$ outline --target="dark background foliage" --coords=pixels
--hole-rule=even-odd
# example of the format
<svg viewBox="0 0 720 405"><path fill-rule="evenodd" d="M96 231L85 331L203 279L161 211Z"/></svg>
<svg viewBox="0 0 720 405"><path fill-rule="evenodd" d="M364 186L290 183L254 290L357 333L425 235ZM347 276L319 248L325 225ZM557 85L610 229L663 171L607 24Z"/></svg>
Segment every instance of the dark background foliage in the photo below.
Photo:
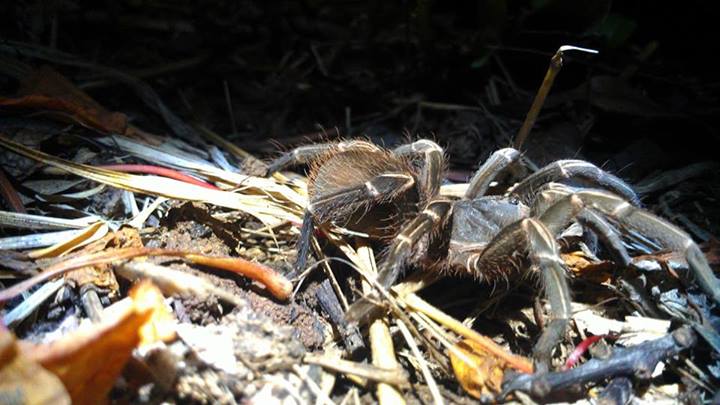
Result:
<svg viewBox="0 0 720 405"><path fill-rule="evenodd" d="M713 2L520 0L434 1L159 1L68 1L5 2L0 9L1 38L54 47L95 63L127 71L148 81L181 117L204 124L254 152L267 155L277 149L271 138L286 147L324 137L367 135L391 144L406 137L431 136L447 146L454 165L468 170L495 147L507 145L516 132L554 50L567 43L597 49L600 55L570 54L527 148L541 161L582 154L619 171L634 162L621 160L613 167L615 156L639 141L648 158L669 166L715 157L710 147L717 135L717 66L712 51L718 14ZM127 88L117 83L94 83L89 72L61 66L61 70L107 106L130 114L138 126L159 133L172 133L157 116L143 109ZM605 87L603 104L583 86L598 75L618 79L621 87ZM12 92L14 80L3 78L5 92ZM439 107L418 107L420 102L444 104ZM229 117L226 85L233 117ZM631 176L648 174L643 169Z"/></svg>

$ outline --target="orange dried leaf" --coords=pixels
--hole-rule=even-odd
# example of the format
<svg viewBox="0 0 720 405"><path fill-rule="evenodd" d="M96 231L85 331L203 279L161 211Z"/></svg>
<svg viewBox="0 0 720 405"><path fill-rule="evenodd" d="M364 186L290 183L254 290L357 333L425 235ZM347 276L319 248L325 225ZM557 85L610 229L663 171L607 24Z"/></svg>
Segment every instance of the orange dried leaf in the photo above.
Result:
<svg viewBox="0 0 720 405"><path fill-rule="evenodd" d="M127 116L121 113L108 111L83 91L79 89L63 76L47 66L44 66L32 72L21 81L21 87L16 98L8 98L0 97L0 106L53 111L69 117L74 121L105 133L125 134L128 128Z"/></svg>
<svg viewBox="0 0 720 405"><path fill-rule="evenodd" d="M506 365L502 360L489 354L473 341L469 339L466 339L456 344L455 349L450 351L450 356L451 364L457 380L464 390L472 396L479 399L485 397L493 397L500 393L504 372Z"/></svg>
<svg viewBox="0 0 720 405"><path fill-rule="evenodd" d="M19 352L17 342L13 334L0 325L0 403L35 404L70 404L70 397L62 383L55 375L29 359Z"/></svg>
<svg viewBox="0 0 720 405"><path fill-rule="evenodd" d="M601 283L610 282L612 278L613 263L608 261L592 262L581 252L572 252L566 254L562 252L561 256L567 267L576 274L596 283L600 284Z"/></svg>
<svg viewBox="0 0 720 405"><path fill-rule="evenodd" d="M153 318L154 313L162 310L157 307L157 295L161 295L150 282L143 282L134 287L131 294L133 298L120 307L116 315L91 328L78 331L50 344L36 345L24 343L22 347L26 356L56 374L64 384L71 397L74 404L94 404L107 402L107 395L117 379L131 355L133 349L141 343L141 331Z"/></svg>
<svg viewBox="0 0 720 405"><path fill-rule="evenodd" d="M176 318L165 303L164 297L158 287L147 281L143 281L138 284L129 292L129 296L139 305L150 307L154 309L151 319L140 328L140 346L154 343L160 341L167 342L175 339L176 335Z"/></svg>

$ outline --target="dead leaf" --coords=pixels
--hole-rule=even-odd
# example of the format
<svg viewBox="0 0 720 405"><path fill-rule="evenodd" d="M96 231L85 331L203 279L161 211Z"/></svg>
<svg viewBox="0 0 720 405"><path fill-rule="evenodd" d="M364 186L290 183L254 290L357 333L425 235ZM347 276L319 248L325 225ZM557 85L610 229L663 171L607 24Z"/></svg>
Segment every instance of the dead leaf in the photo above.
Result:
<svg viewBox="0 0 720 405"><path fill-rule="evenodd" d="M55 112L85 126L90 127L104 133L126 134L128 127L127 115L121 113L108 111L88 95L74 85L63 76L49 67L45 66L33 71L21 81L21 85L16 98L0 97L0 106L11 107L36 110L36 109Z"/></svg>
<svg viewBox="0 0 720 405"><path fill-rule="evenodd" d="M457 380L465 391L469 394L478 399L496 396L501 391L501 387L504 374L505 364L486 352L472 340L466 339L458 343L455 347L459 353L451 349L450 354L451 364Z"/></svg>
<svg viewBox="0 0 720 405"><path fill-rule="evenodd" d="M142 248L142 242L138 233L134 228L129 228L125 227L98 240L89 244L75 254L66 256L67 259L75 258L101 252L109 252L125 248ZM79 287L90 284L102 289L106 289L112 292L117 292L119 287L111 263L101 263L79 268L70 272L65 275L66 279L70 280Z"/></svg>
<svg viewBox="0 0 720 405"><path fill-rule="evenodd" d="M168 342L176 339L176 328L177 320L169 308L165 303L165 299L158 287L148 281L142 281L134 288L129 292L129 296L136 302L136 306L142 299L142 305L154 308L151 319L142 326L139 331L141 339L140 346L148 345L159 341Z"/></svg>
<svg viewBox="0 0 720 405"><path fill-rule="evenodd" d="M163 296L151 282L141 282L130 291L131 299L120 303L120 308L116 308L117 316L110 317L106 320L87 329L80 330L50 344L37 345L21 341L21 350L27 358L38 363L58 376L65 386L74 404L90 404L107 403L107 396L131 355L133 349L146 339L154 339L142 329L153 321L155 313L163 311L164 304L159 308L157 295Z"/></svg>
<svg viewBox="0 0 720 405"><path fill-rule="evenodd" d="M7 329L0 325L0 403L7 404L70 404L70 398L63 384L57 376L27 358L19 351L16 339Z"/></svg>
<svg viewBox="0 0 720 405"><path fill-rule="evenodd" d="M614 267L614 263L607 261L592 262L583 253L578 251L565 254L561 252L561 256L568 269L580 276L588 280L598 284L610 282L613 276L612 271Z"/></svg>

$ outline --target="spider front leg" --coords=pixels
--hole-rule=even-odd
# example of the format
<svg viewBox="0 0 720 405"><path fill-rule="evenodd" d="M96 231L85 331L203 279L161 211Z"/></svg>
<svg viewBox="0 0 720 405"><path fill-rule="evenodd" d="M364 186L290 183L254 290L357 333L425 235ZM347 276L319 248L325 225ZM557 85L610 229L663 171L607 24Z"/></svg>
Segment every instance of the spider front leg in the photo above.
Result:
<svg viewBox="0 0 720 405"><path fill-rule="evenodd" d="M469 183L469 185L464 197L466 199L473 199L485 195L492 181L502 172L508 167L519 159L521 153L513 148L504 148L493 153L478 169Z"/></svg>
<svg viewBox="0 0 720 405"><path fill-rule="evenodd" d="M439 229L447 218L451 209L451 202L447 200L435 200L428 203L422 211L401 230L399 234L395 237L391 246L378 271L377 281L385 288L392 286L399 276L402 268L417 242L424 236L431 234L435 230Z"/></svg>

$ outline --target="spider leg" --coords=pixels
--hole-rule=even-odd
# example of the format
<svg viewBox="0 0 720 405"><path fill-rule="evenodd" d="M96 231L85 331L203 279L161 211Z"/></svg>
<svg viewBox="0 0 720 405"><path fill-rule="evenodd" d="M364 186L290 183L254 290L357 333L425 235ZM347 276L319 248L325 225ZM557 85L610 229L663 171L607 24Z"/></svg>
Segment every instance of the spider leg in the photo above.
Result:
<svg viewBox="0 0 720 405"><path fill-rule="evenodd" d="M546 325L533 350L533 355L539 368L545 371L549 367L552 351L562 338L567 326L571 313L571 300L566 278L567 271L563 262L559 255L559 250L554 236L541 220L534 218L526 218L512 224L499 233L482 252L467 256L467 265L470 270L482 275L488 269L496 268L504 262L502 258L512 257L519 247L527 249L527 255L532 265L533 270L541 275L545 295L550 304L552 318Z"/></svg>
<svg viewBox="0 0 720 405"><path fill-rule="evenodd" d="M280 156L269 164L267 173L271 174L284 169L290 166L305 164L322 155L329 152L334 151L342 152L355 149L360 150L378 151L381 150L379 147L367 141L354 140L334 143L328 143L300 146Z"/></svg>
<svg viewBox="0 0 720 405"><path fill-rule="evenodd" d="M429 234L446 222L451 212L452 202L447 200L433 200L426 205L424 210L406 225L402 229L395 237L386 256L381 263L377 276L377 283L388 289L397 279L408 257L412 253L414 245L424 236ZM366 321L376 306L372 303L378 299L374 295L357 300L348 310L346 316L349 322L361 322Z"/></svg>
<svg viewBox="0 0 720 405"><path fill-rule="evenodd" d="M663 246L677 252L684 254L689 266L699 285L715 302L720 303L720 281L715 276L707 261L705 256L697 245L688 234L669 222L646 211L633 206L618 196L606 192L589 190L576 193L589 205L606 215L616 220L622 225L633 229L645 236L657 241Z"/></svg>
<svg viewBox="0 0 720 405"><path fill-rule="evenodd" d="M307 259L310 249L312 235L315 228L312 213L306 210L304 215L299 237L296 248L297 252L296 260L291 277L293 277L305 269L307 263Z"/></svg>
<svg viewBox="0 0 720 405"><path fill-rule="evenodd" d="M584 179L616 194L621 196L635 206L640 206L640 201L636 193L629 185L619 178L602 170L591 163L580 160L560 160L544 167L526 178L514 187L511 193L516 195L523 201L531 201L537 189L547 183L566 179L577 178Z"/></svg>
<svg viewBox="0 0 720 405"><path fill-rule="evenodd" d="M541 221L533 219L526 219L521 221L521 225L527 236L529 256L535 270L540 272L546 297L550 304L552 318L546 325L540 337L533 348L533 356L538 366L547 368L551 365L552 351L562 339L567 327L571 313L571 300L566 277L567 271L564 263L559 254L559 250L554 236Z"/></svg>
<svg viewBox="0 0 720 405"><path fill-rule="evenodd" d="M361 207L374 201L391 199L396 195L404 192L414 185L414 179L409 175L398 173L387 173L375 177L361 185L341 189L321 196L311 200L305 211L304 218L297 247L298 254L295 266L296 271L304 270L310 247L310 242L315 223L324 223L336 219L346 218Z"/></svg>
<svg viewBox="0 0 720 405"><path fill-rule="evenodd" d="M597 190L581 190L565 196L547 209L539 218L546 223L552 234L558 234L585 206L615 220L621 226L631 229L652 240L656 241L662 246L684 255L697 282L704 292L716 302L720 304L720 281L715 276L704 255L698 246L689 235L676 226L661 218L643 209L634 206L619 196L605 191Z"/></svg>
<svg viewBox="0 0 720 405"><path fill-rule="evenodd" d="M500 173L517 160L520 156L520 152L513 148L505 148L494 152L478 169L471 180L464 197L466 199L473 199L477 197L485 195L490 184L496 177Z"/></svg>
<svg viewBox="0 0 720 405"><path fill-rule="evenodd" d="M400 274L402 267L415 244L424 236L429 234L440 226L447 218L450 212L452 203L447 200L433 200L428 203L423 210L400 231L395 237L386 256L383 261L378 271L377 281L384 287L388 288L396 281Z"/></svg>
<svg viewBox="0 0 720 405"><path fill-rule="evenodd" d="M586 206L580 201L570 200L563 204L556 203L577 191L570 187L556 183L549 183L539 194L532 209L533 217L539 217L551 230L556 237L575 219L582 225L594 232L611 255L615 262L623 266L627 266L631 263L631 259L616 229L595 209Z"/></svg>
<svg viewBox="0 0 720 405"><path fill-rule="evenodd" d="M577 220L585 227L593 231L599 237L600 241L607 249L613 261L625 267L631 265L631 259L616 229L599 214L594 209L586 208L577 214Z"/></svg>
<svg viewBox="0 0 720 405"><path fill-rule="evenodd" d="M438 194L442 180L444 165L444 154L442 148L434 142L426 139L421 139L410 144L402 145L392 150L394 155L401 156L419 156L423 157L423 162L421 172L419 177L420 187L426 198L430 199Z"/></svg>

